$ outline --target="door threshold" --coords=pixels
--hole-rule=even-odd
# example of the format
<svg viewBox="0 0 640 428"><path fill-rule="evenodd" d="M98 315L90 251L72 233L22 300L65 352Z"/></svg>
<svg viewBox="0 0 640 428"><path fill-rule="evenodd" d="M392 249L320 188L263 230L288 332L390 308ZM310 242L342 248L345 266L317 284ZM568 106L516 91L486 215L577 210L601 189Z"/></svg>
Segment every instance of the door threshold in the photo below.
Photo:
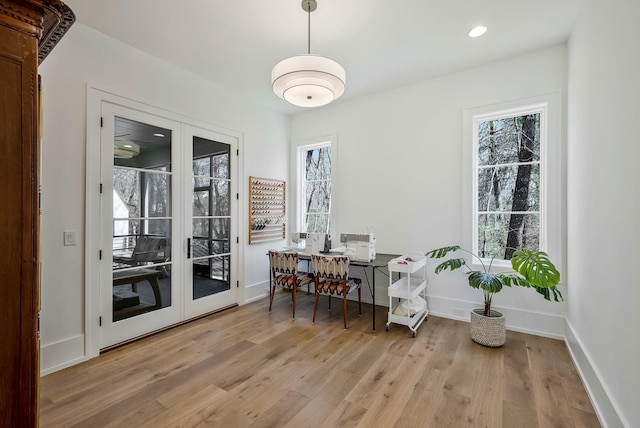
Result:
<svg viewBox="0 0 640 428"><path fill-rule="evenodd" d="M100 355L107 352L121 347L137 341L157 334L174 328L212 315L239 306L236 302L234 304L217 309L187 320L182 321L171 325L148 333L101 349L99 353Z"/></svg>

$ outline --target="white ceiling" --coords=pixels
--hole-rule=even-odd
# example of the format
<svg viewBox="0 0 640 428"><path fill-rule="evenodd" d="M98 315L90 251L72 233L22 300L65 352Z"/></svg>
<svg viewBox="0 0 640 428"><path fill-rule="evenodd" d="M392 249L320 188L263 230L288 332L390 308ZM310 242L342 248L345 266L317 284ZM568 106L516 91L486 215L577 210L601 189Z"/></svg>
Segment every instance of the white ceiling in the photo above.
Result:
<svg viewBox="0 0 640 428"><path fill-rule="evenodd" d="M318 9L311 14L311 53L328 57L340 63L347 72L347 89L340 101L375 93L488 62L562 43L567 40L583 0L318 0ZM231 88L284 113L294 114L305 109L289 105L271 92L271 69L281 59L307 52L307 14L302 9L300 0L67 0L79 22L227 88ZM466 33L478 23L490 28L485 35L476 39L469 38Z"/></svg>

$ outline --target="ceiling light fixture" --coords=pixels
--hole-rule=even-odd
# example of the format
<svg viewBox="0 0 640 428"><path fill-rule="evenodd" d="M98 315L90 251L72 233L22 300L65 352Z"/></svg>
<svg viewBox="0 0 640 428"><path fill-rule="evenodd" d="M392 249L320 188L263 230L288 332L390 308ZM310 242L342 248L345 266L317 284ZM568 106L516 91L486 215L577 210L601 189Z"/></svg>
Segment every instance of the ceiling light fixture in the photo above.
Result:
<svg viewBox="0 0 640 428"><path fill-rule="evenodd" d="M340 97L345 92L346 74L344 68L333 60L320 56L310 54L310 13L318 8L316 0L302 0L302 9L308 13L308 50L306 55L299 55L282 60L272 69L272 89L277 96L296 106L307 107L316 107L325 105Z"/></svg>
<svg viewBox="0 0 640 428"><path fill-rule="evenodd" d="M468 36L472 38L475 38L481 36L486 33L487 29L487 27L483 26L476 26L471 30L469 31Z"/></svg>
<svg viewBox="0 0 640 428"><path fill-rule="evenodd" d="M114 142L114 158L119 159L130 159L140 154L140 146L137 144L131 141L123 139L115 139Z"/></svg>

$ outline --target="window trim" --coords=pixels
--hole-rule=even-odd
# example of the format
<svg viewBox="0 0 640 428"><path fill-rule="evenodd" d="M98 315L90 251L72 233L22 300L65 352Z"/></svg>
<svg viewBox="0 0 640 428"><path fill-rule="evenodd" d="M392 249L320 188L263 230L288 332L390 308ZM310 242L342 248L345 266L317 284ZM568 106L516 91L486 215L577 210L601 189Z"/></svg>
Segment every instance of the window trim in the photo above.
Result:
<svg viewBox="0 0 640 428"><path fill-rule="evenodd" d="M323 136L292 143L291 148L291 176L292 184L291 189L292 213L293 221L290 222L288 233L301 232L304 223L302 203L304 190L302 184L304 165L304 158L303 153L310 149L326 146L331 146L331 200L330 223L330 235L332 238L337 236L338 224L337 216L338 208L338 202L336 196L336 191L338 180L338 141L336 133L331 135Z"/></svg>
<svg viewBox="0 0 640 428"><path fill-rule="evenodd" d="M474 250L477 248L477 222L478 212L477 192L478 186L477 180L478 122L490 119L496 119L534 112L541 112L540 133L541 137L540 158L541 177L540 186L540 249L548 253L562 271L564 267L564 258L565 238L562 231L565 230L563 217L565 189L561 166L563 161L563 127L561 108L561 97L559 91L548 94L501 103L465 109L463 114L462 167L462 247ZM510 261L495 260L494 265L497 270L510 270L511 266ZM472 269L480 267L480 263L475 259L471 261Z"/></svg>

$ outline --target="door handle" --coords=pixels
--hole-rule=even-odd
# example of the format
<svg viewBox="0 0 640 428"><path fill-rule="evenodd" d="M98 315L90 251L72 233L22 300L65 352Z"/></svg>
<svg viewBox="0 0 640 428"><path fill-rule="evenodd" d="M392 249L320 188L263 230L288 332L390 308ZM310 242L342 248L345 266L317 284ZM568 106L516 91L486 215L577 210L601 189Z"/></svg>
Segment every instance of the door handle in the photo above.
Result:
<svg viewBox="0 0 640 428"><path fill-rule="evenodd" d="M190 259L191 257L191 238L187 238L187 259Z"/></svg>

